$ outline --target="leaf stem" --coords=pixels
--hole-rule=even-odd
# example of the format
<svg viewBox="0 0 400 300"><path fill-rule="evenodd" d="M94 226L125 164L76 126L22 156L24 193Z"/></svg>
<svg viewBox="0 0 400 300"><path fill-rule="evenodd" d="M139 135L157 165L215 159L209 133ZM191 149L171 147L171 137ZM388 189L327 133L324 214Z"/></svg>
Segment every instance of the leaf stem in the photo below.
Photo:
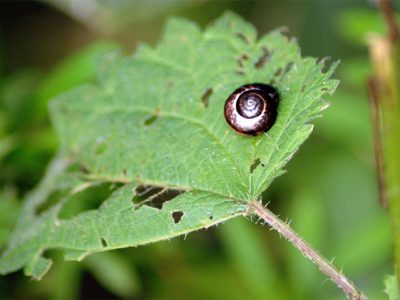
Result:
<svg viewBox="0 0 400 300"><path fill-rule="evenodd" d="M264 206L261 202L253 200L248 204L252 212L259 217L273 229L275 230L286 239L302 253L306 257L318 266L320 270L330 278L339 288L343 290L346 295L353 300L366 300L368 299L362 292L358 290L352 282L348 279L325 258L322 256L305 241L292 229L276 215Z"/></svg>

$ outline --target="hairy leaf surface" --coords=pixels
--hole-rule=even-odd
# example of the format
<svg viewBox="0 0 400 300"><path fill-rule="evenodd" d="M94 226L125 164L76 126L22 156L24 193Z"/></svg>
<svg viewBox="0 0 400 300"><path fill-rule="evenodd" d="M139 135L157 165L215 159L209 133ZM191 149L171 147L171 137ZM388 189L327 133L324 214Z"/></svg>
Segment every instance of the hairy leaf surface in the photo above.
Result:
<svg viewBox="0 0 400 300"><path fill-rule="evenodd" d="M287 38L278 30L259 38L253 27L234 14L227 13L203 31L193 23L178 19L169 20L164 36L156 48L141 45L133 56L125 57L110 53L99 67L97 83L82 86L56 99L51 106L51 116L63 149L71 160L61 168L49 167L48 176L28 199L9 246L0 260L0 272L5 273L24 267L27 274L40 278L49 268L51 261L42 255L46 249L63 249L67 259L81 259L90 253L124 247L141 245L169 238L213 225L233 217L247 214L247 201L259 198L274 178L283 172L282 168L312 131L312 126L309 122L327 106L324 95L333 93L338 81L329 79L334 68L323 73L324 63L312 58L302 58L297 43ZM276 86L281 96L276 123L268 132L256 137L240 136L227 125L223 113L224 101L240 85L257 82ZM100 182L118 185L107 199L97 208L79 213L68 219L59 218L60 211L73 195ZM48 208L38 213L37 207L58 189L67 189L71 190ZM67 170L71 164L80 165L80 171L71 173ZM54 164L59 164L64 158L58 158ZM151 192L139 192L148 188Z"/></svg>

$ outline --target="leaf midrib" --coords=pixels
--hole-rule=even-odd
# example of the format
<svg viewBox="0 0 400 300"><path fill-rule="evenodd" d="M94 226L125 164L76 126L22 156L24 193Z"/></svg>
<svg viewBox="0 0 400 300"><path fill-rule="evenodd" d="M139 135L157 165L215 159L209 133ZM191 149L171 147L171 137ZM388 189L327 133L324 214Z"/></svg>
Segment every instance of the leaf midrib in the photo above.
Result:
<svg viewBox="0 0 400 300"><path fill-rule="evenodd" d="M163 181L147 180L137 178L125 177L120 177L110 176L99 174L91 173L90 175L86 175L85 178L89 181L103 181L115 183L119 183L126 184L134 182L139 185L152 186L163 188L167 188L181 191L186 192L197 192L195 191L202 192L211 194L244 204L253 199L242 199L220 193L210 190L198 188L193 188L188 186L180 185L175 185L164 182Z"/></svg>
<svg viewBox="0 0 400 300"><path fill-rule="evenodd" d="M249 190L249 186L245 183L249 181L247 180L238 164L231 153L227 150L222 141L218 139L218 137L214 135L204 123L196 119L187 117L182 115L164 111L161 110L153 111L143 107L128 108L124 107L115 106L105 109L99 109L93 114L97 117L100 115L105 115L116 112L120 111L126 113L133 113L151 115L155 114L159 117L172 118L178 119L192 124L198 126L208 135L223 152L229 160L237 173L239 174L243 187L245 187L245 193L250 197ZM191 188L183 187L186 189L193 189ZM209 192L214 193L214 191L206 191ZM225 197L229 197L231 196L223 195Z"/></svg>

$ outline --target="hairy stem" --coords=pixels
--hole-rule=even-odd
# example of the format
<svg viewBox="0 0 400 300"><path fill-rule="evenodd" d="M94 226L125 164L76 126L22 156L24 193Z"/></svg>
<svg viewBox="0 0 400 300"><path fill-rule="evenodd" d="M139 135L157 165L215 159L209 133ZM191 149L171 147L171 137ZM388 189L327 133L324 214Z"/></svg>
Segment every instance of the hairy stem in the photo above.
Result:
<svg viewBox="0 0 400 300"><path fill-rule="evenodd" d="M268 209L261 204L263 203L256 201L250 201L249 206L252 212L259 217L273 229L285 238L305 256L318 266L320 270L330 278L339 288L343 290L346 295L353 300L367 300L367 297L362 292L358 290L352 282L348 279L325 258L316 251L284 222Z"/></svg>

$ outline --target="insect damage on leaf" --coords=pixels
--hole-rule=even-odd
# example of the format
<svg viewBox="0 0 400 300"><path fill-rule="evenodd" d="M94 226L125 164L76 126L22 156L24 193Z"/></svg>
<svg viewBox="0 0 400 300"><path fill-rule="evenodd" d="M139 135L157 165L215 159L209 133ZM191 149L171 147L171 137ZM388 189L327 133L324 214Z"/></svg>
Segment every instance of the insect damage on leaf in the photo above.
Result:
<svg viewBox="0 0 400 300"><path fill-rule="evenodd" d="M26 274L39 279L46 273L52 262L42 254L51 249L62 250L66 259L80 260L91 253L119 248L137 246L170 238L204 228L247 213L247 201L259 198L274 178L281 174L284 166L312 131L312 125L308 123L320 113L320 108L327 104L323 97L334 92L338 82L329 78L336 64L323 73L324 63L312 58L302 58L297 44L278 31L274 31L258 39L253 26L234 14L227 13L203 30L191 22L179 19L171 19L158 46L154 48L143 45L131 57L108 56L99 67L96 84L83 85L53 100L50 111L53 124L59 138L63 154L52 163L45 178L36 190L27 198L8 246L0 257L0 273L4 274L23 268ZM231 93L239 87L254 82L272 85L279 93L280 100L275 122L268 132L253 137L241 136L229 127L224 117L224 103ZM111 187L110 195L97 207L77 213L66 219L61 219L59 213L74 197L87 202L82 191L99 183L108 183ZM61 197L54 199L36 215L35 208L46 202L48 197L62 188ZM79 179L61 187L59 183L66 174ZM73 157L72 165L59 164L66 157Z"/></svg>
<svg viewBox="0 0 400 300"><path fill-rule="evenodd" d="M135 209L139 209L141 206L146 205L160 209L162 209L164 204L165 203L172 200L179 195L185 191L170 189L165 187L145 186L138 186L135 190L136 194L133 200Z"/></svg>

